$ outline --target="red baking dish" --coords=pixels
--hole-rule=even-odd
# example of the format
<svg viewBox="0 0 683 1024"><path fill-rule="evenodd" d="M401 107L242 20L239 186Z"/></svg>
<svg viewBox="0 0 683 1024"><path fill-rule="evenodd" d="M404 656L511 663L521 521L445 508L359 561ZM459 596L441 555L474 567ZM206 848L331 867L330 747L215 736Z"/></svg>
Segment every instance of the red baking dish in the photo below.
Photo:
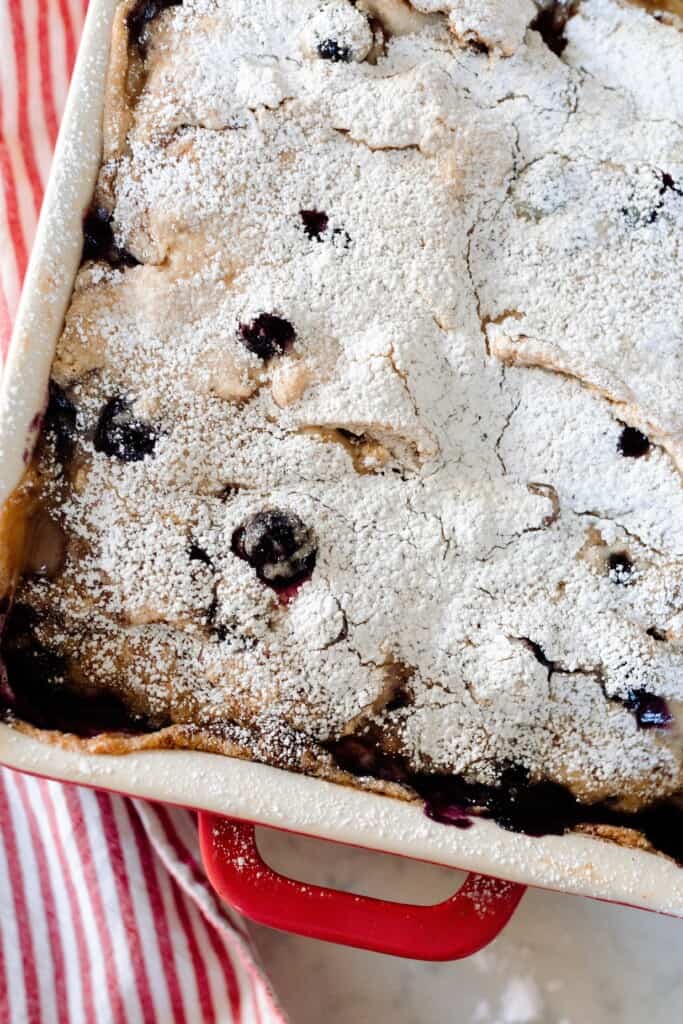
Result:
<svg viewBox="0 0 683 1024"><path fill-rule="evenodd" d="M469 955L493 939L512 916L527 884L683 917L683 870L666 857L577 834L536 838L505 831L489 820L477 819L467 830L445 826L427 818L419 802L403 801L250 762L195 751L141 751L123 755L93 754L47 742L0 723L0 763L38 775L198 809L202 851L208 876L219 893L246 915L265 924L304 935L402 956L444 961ZM83 211L89 203L100 160L104 86L111 22L118 0L92 0L11 346L0 387L0 505L7 499L22 477L44 400L51 360L80 259ZM472 871L461 889L445 902L429 907L390 903L297 882L279 875L262 862L255 840L253 825L257 824Z"/></svg>
<svg viewBox="0 0 683 1024"><path fill-rule="evenodd" d="M259 852L252 824L203 812L199 819L200 844L207 876L218 893L239 911L258 923L308 937L402 957L435 961L460 959L475 953L494 939L510 920L525 890L524 886L472 873L458 891L445 901L431 906L414 905L381 900L296 881L277 873L265 863Z"/></svg>

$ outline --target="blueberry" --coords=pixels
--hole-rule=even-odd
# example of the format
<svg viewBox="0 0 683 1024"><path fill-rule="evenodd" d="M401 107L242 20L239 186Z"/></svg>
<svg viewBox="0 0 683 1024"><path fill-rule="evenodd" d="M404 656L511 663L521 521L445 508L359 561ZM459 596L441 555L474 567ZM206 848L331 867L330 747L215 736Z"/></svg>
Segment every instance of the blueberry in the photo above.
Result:
<svg viewBox="0 0 683 1024"><path fill-rule="evenodd" d="M69 675L68 659L42 642L37 635L40 619L36 611L28 605L17 603L11 610L0 639L0 656L4 670L0 675L0 703L5 711L40 728L53 729L86 737L105 731L142 732L170 723L160 721L153 724L140 717L133 715L115 695L83 688L75 689Z"/></svg>
<svg viewBox="0 0 683 1024"><path fill-rule="evenodd" d="M662 728L667 726L674 720L666 700L643 689L630 690L623 703L626 707L634 713L638 725L641 729Z"/></svg>
<svg viewBox="0 0 683 1024"><path fill-rule="evenodd" d="M649 439L645 435L635 428L629 426L625 426L622 431L618 440L617 445L618 451L625 457L637 458L645 455L649 451L650 445Z"/></svg>
<svg viewBox="0 0 683 1024"><path fill-rule="evenodd" d="M290 322L272 313L262 313L249 324L239 323L239 335L246 348L264 361L281 354L290 348L296 336L294 328Z"/></svg>
<svg viewBox="0 0 683 1024"><path fill-rule="evenodd" d="M329 219L327 213L311 209L306 210L301 210L300 213L306 235L313 240L322 241L322 236L327 229Z"/></svg>
<svg viewBox="0 0 683 1024"><path fill-rule="evenodd" d="M66 665L63 658L52 652L39 642L35 634L39 620L34 608L18 602L12 608L3 629L0 645L0 649L4 671L3 703L11 710L21 713L24 695L43 687L50 693L53 688L63 684L66 676ZM34 711L39 715L42 709L37 707Z"/></svg>
<svg viewBox="0 0 683 1024"><path fill-rule="evenodd" d="M488 55L490 51L488 45L484 42L478 39L471 39L467 41L467 47L469 51L479 54Z"/></svg>
<svg viewBox="0 0 683 1024"><path fill-rule="evenodd" d="M580 814L580 808L570 791L555 782L547 781L531 782L523 768L512 766L501 774L500 787L491 787L486 806L492 818L504 829L534 836L561 834Z"/></svg>
<svg viewBox="0 0 683 1024"><path fill-rule="evenodd" d="M419 774L412 777L409 784L425 799L425 813L434 820L466 829L470 823L467 813L492 819L505 829L531 835L560 834L576 819L578 806L571 794L560 785L547 781L532 781L527 770L521 765L509 761L497 765L498 782L492 785L469 781L458 775Z"/></svg>
<svg viewBox="0 0 683 1024"><path fill-rule="evenodd" d="M566 26L569 20L576 13L578 6L577 0L550 0L539 12L535 19L531 22L529 27L539 33L547 47L559 57L564 51L568 42L565 33Z"/></svg>
<svg viewBox="0 0 683 1024"><path fill-rule="evenodd" d="M182 0L138 0L128 14L126 19L129 35L129 40L137 46L143 58L146 54L148 40L147 35L147 26L166 8L182 5Z"/></svg>
<svg viewBox="0 0 683 1024"><path fill-rule="evenodd" d="M72 454L75 441L77 414L76 407L67 395L63 388L51 380L49 384L48 403L45 415L43 429L45 433L53 439L56 460L63 465L68 461Z"/></svg>
<svg viewBox="0 0 683 1024"><path fill-rule="evenodd" d="M351 58L351 52L349 46L340 46L336 40L328 38L320 42L317 47L318 54L321 59L336 62L349 62Z"/></svg>
<svg viewBox="0 0 683 1024"><path fill-rule="evenodd" d="M279 509L265 509L249 517L234 531L232 539L232 551L256 570L259 579L278 591L310 576L316 563L317 547L313 531L294 513Z"/></svg>
<svg viewBox="0 0 683 1024"><path fill-rule="evenodd" d="M100 207L91 208L86 214L83 223L83 244L82 261L104 259L114 244L113 234L111 224L111 216L108 210Z"/></svg>
<svg viewBox="0 0 683 1024"><path fill-rule="evenodd" d="M632 578L634 571L633 563L625 551L610 553L608 561L610 579L615 583L620 584L627 584Z"/></svg>
<svg viewBox="0 0 683 1024"><path fill-rule="evenodd" d="M494 784L476 782L461 776L411 771L405 759L398 755L385 753L370 734L344 736L323 744L341 768L357 776L368 776L409 785L424 801L424 812L432 820L460 828L469 828L477 817L489 818L506 830L523 833L530 836L559 835L581 823L613 825L641 830L656 847L683 862L682 830L683 813L666 804L660 804L635 813L616 812L609 802L582 805L565 786L545 779L532 779L523 765L508 761L495 765L497 780ZM669 724L672 718L665 701L639 689L620 701L635 711L641 728L663 727Z"/></svg>
<svg viewBox="0 0 683 1024"><path fill-rule="evenodd" d="M391 782L402 783L410 782L409 770L401 756L388 754L381 750L369 736L348 735L326 744L336 763L344 770L357 776L369 776Z"/></svg>
<svg viewBox="0 0 683 1024"><path fill-rule="evenodd" d="M466 813L466 809L463 805L453 802L439 800L437 796L425 800L424 807L424 812L427 817L442 824L452 825L459 828L464 829L471 827L474 823L472 818Z"/></svg>
<svg viewBox="0 0 683 1024"><path fill-rule="evenodd" d="M108 262L113 268L130 267L138 265L139 261L124 249L116 245L114 238L112 226L112 217L109 211L102 207L91 207L86 213L83 223L83 239L82 262L90 260Z"/></svg>
<svg viewBox="0 0 683 1024"><path fill-rule="evenodd" d="M157 441L157 432L152 426L134 418L131 413L129 403L118 395L108 401L101 412L94 436L94 447L96 451L126 462L140 461L153 452Z"/></svg>
<svg viewBox="0 0 683 1024"><path fill-rule="evenodd" d="M349 735L329 744L329 748L337 764L346 771L358 776L378 776L381 753L374 745L362 738Z"/></svg>

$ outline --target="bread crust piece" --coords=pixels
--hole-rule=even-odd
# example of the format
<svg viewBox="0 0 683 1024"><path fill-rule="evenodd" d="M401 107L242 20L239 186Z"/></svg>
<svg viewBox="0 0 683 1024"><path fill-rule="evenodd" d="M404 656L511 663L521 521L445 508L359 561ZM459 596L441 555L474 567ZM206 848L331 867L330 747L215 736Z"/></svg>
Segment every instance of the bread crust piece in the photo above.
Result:
<svg viewBox="0 0 683 1024"><path fill-rule="evenodd" d="M212 0L190 0L149 22L144 53L128 45L124 4L114 32L100 197L111 214L116 250L138 260L91 261L80 272L52 373L77 408L76 451L57 487L49 437L36 459L41 501L66 531L66 559L52 578L24 578L19 599L36 610L35 642L66 661L71 690L119 698L150 734L68 740L89 749L175 743L234 752L319 773L332 770L324 749L350 735L374 742L384 759L404 759L412 776L451 774L472 786L489 787L514 764L532 787L550 781L586 805L636 812L676 792L681 786L680 733L673 721L682 697L683 501L674 459L680 442L674 371L663 387L654 352L676 364L675 325L660 295L678 265L678 131L673 90L651 90L636 72L625 83L609 30L641 39L661 80L672 78L679 39L671 26L611 0L587 0L565 26L566 46L559 57L525 21L494 17L481 48L467 46L478 12L469 4L431 4L400 31L362 24L361 6L251 2L238 12ZM246 546L235 540L260 516L307 542L303 553L276 536ZM624 454L624 429L642 432L641 455ZM642 281L637 305L624 281ZM296 578L287 591L278 558Z"/></svg>

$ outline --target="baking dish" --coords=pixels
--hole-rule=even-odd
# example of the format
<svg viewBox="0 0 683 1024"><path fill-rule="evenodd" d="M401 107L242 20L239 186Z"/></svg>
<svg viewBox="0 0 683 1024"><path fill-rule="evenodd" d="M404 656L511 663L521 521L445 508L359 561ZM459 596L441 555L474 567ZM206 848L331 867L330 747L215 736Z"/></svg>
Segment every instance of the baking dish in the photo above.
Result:
<svg viewBox="0 0 683 1024"><path fill-rule="evenodd" d="M434 959L454 958L480 949L508 920L528 883L683 917L683 874L671 860L642 850L630 849L576 834L535 838L506 832L490 821L478 820L466 831L429 821L421 806L219 755L185 751L150 751L116 755L94 755L66 750L0 725L0 761L12 767L46 776L202 810L201 839L210 879L236 906L262 922L329 939L394 953ZM39 424L51 359L80 258L82 215L90 199L100 159L100 132L110 24L118 0L92 0L35 245L0 391L0 504L21 479ZM471 879L453 899L435 908L406 908L282 881L259 862L251 826L248 821L460 868L507 881ZM228 815L239 823L221 821L216 815Z"/></svg>

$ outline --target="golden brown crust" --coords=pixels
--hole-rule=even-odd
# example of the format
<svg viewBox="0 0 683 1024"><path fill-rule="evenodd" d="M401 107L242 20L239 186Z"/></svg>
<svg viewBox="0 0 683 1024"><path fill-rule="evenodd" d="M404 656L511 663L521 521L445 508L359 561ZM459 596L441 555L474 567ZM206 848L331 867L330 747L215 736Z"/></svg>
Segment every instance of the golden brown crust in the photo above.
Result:
<svg viewBox="0 0 683 1024"><path fill-rule="evenodd" d="M139 55L130 44L127 19L137 0L124 0L116 10L112 27L109 62L103 114L103 165L98 182L95 199L98 204L110 209L114 201L114 163L126 153L128 135L133 122L134 100L139 93L144 80L144 67Z"/></svg>
<svg viewBox="0 0 683 1024"><path fill-rule="evenodd" d="M643 8L651 13L663 12L668 14L675 15L680 18L683 18L683 0L628 0L629 3Z"/></svg>
<svg viewBox="0 0 683 1024"><path fill-rule="evenodd" d="M71 733L41 729L12 717L7 723L24 735L53 745L65 751L101 756L106 755L119 756L136 752L156 750L192 750L274 765L291 770L296 769L303 773L341 785L357 788L406 801L416 800L416 794L405 786L369 777L359 778L337 767L327 753L321 750L303 749L299 752L297 764L277 763L278 759L259 752L259 740L255 733L250 739L238 742L221 730L212 731L188 725L175 725L149 733L103 732L91 737L81 737Z"/></svg>
<svg viewBox="0 0 683 1024"><path fill-rule="evenodd" d="M29 469L21 483L4 505L0 507L0 598L11 597L22 568L30 518L35 508L37 497L36 477L34 469Z"/></svg>
<svg viewBox="0 0 683 1024"><path fill-rule="evenodd" d="M251 753L245 746L215 734L192 727L176 725L150 733L103 732L91 737L81 737L73 733L41 729L16 719L10 719L9 724L23 734L55 746L67 751L88 754L117 756L147 750L163 750L180 749L197 750L245 759L251 759Z"/></svg>
<svg viewBox="0 0 683 1024"><path fill-rule="evenodd" d="M587 824L576 826L575 832L602 840L625 848L641 850L649 852L656 852L654 847L640 831L633 829L610 825L602 825Z"/></svg>

